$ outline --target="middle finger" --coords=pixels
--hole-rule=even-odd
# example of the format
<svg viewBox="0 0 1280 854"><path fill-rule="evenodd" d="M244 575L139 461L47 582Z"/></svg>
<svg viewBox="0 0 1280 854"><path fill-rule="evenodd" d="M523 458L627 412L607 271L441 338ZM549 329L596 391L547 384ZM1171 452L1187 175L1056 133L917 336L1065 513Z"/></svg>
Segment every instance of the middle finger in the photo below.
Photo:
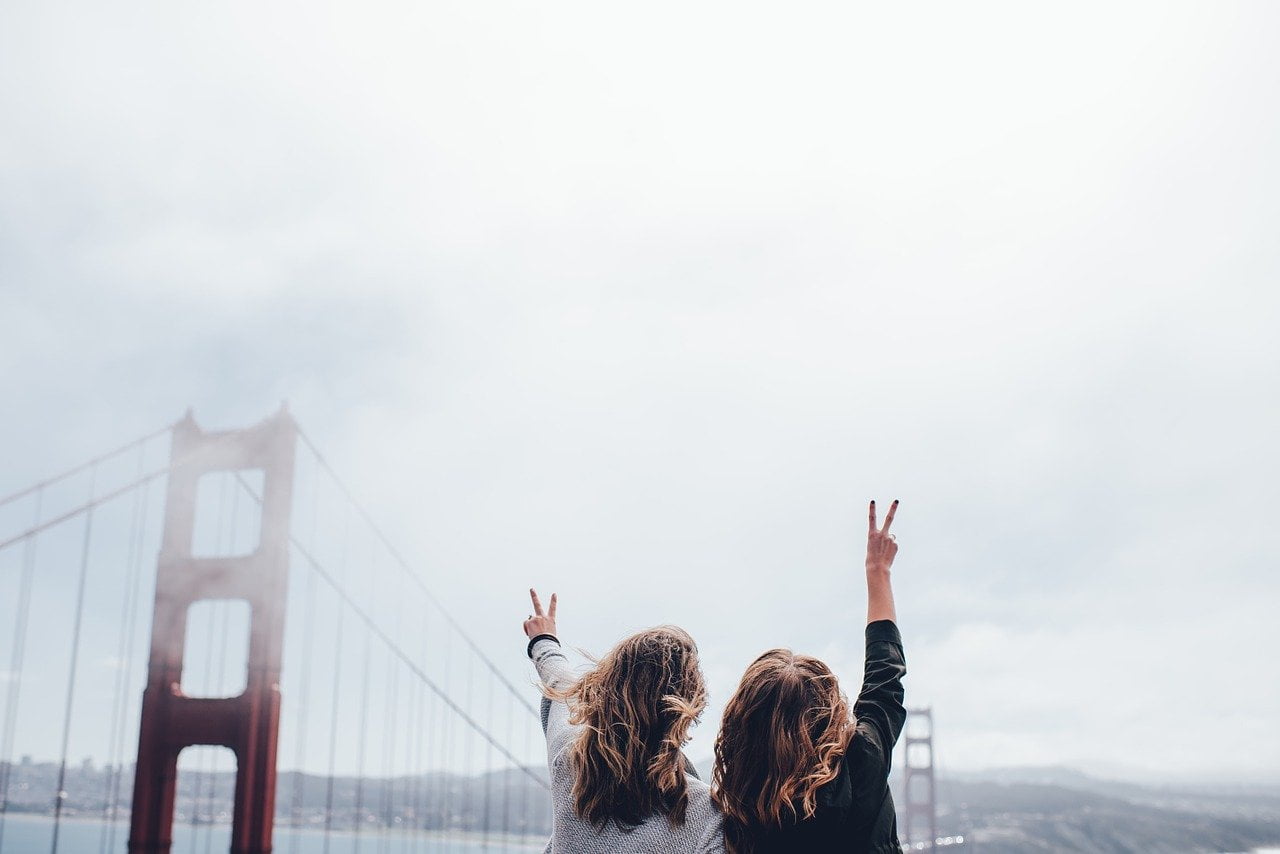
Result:
<svg viewBox="0 0 1280 854"><path fill-rule="evenodd" d="M887 534L895 517L899 502L895 499L891 504L890 509L887 514L883 528L882 528L880 533Z"/></svg>

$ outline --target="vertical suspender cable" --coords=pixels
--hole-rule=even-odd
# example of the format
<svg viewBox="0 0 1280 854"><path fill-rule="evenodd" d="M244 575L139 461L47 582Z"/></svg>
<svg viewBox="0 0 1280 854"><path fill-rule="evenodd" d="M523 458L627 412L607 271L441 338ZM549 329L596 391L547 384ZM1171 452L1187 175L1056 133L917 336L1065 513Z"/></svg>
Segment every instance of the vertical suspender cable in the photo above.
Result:
<svg viewBox="0 0 1280 854"><path fill-rule="evenodd" d="M339 706L341 697L340 689L342 670L342 660L343 628L346 605L337 597L338 610L335 634L335 660L333 678L333 689L331 699L331 724L329 738L329 750L328 773L325 804L325 817L323 850L322 854L329 854L331 841L332 827ZM339 568L340 582L345 588L347 553L349 541L350 509L349 505L344 505L344 519Z"/></svg>
<svg viewBox="0 0 1280 854"><path fill-rule="evenodd" d="M14 626L14 639L11 653L10 674L6 699L3 735L0 739L0 850L2 852L12 764L13 746L22 679L29 611L36 556L37 536L32 536L25 541L23 549L22 565ZM35 492L35 509L33 526L39 525L41 516L44 493L42 487Z"/></svg>
<svg viewBox="0 0 1280 854"><path fill-rule="evenodd" d="M358 771L356 794L353 854L359 854L361 841L360 836L361 827L364 822L363 807L363 799L365 756L368 710L369 682L371 663L371 650L373 635L372 627L367 625L363 660L358 755L357 761ZM370 600L376 602L376 594L377 578L376 571L371 571ZM371 555L370 563L371 569L376 566L375 555Z"/></svg>
<svg viewBox="0 0 1280 854"><path fill-rule="evenodd" d="M405 852L418 852L425 825L425 808L423 804L427 783L425 769L425 747L426 737L425 726L429 718L427 707L429 700L426 686L415 679L415 686L417 690L416 707L416 715L411 724L411 731L415 738L413 742L413 784L411 810L413 818L413 839L406 845ZM423 669L427 667L425 644L422 659ZM420 629L425 637L425 627L420 625Z"/></svg>
<svg viewBox="0 0 1280 854"><path fill-rule="evenodd" d="M403 756L403 778L400 813L401 815L398 851L404 853L410 844L410 836L413 832L415 820L413 809L416 792L414 763L416 744L414 732L414 724L417 714L417 689L420 683L415 680L408 685L407 712L404 718L404 726L406 743Z"/></svg>
<svg viewBox="0 0 1280 854"><path fill-rule="evenodd" d="M113 778L110 796L111 803L105 852L114 851L122 780L124 770L125 734L131 703L131 690L137 640L137 622L142 574L143 548L146 538L150 490L150 481L142 486L141 523L136 531L137 537L133 552L135 563L126 634L129 639L129 646L125 656L122 697L122 712L114 738L118 745L119 765Z"/></svg>
<svg viewBox="0 0 1280 854"><path fill-rule="evenodd" d="M296 745L291 817L295 830L290 837L289 849L291 853L297 851L299 836L296 829L305 809L305 783L302 769L306 755L306 731L308 724L306 711L309 703L311 664L311 648L313 632L316 591L315 576L314 572L308 572L305 597L303 656L305 660L298 700L298 735L296 739Z"/></svg>
<svg viewBox="0 0 1280 854"><path fill-rule="evenodd" d="M427 712L427 705L430 699L425 686L419 683L419 703L417 727L417 762L418 785L414 805L415 825L418 831L414 836L413 849L415 853L419 851L423 833L428 827L427 817L428 779L426 770L424 746L427 740L427 728L430 718ZM427 625L422 625L423 647L423 663L425 668L429 652Z"/></svg>
<svg viewBox="0 0 1280 854"><path fill-rule="evenodd" d="M467 802L473 801L470 791L474 784L475 769L472 763L472 734L468 733L464 744L463 757L463 776L466 794L465 799L461 807L464 811L467 807ZM469 662L467 673L466 695L467 699L465 708L470 712L473 707L473 665ZM467 816L472 831L476 829L474 813Z"/></svg>
<svg viewBox="0 0 1280 854"><path fill-rule="evenodd" d="M383 777L379 803L382 829L378 847L379 852L388 851L390 843L390 835L393 825L395 725L398 699L398 672L395 648L400 635L403 595L403 579L401 575L396 597L396 624L392 642L388 646L387 676L389 683L389 696L384 698L383 755Z"/></svg>
<svg viewBox="0 0 1280 854"><path fill-rule="evenodd" d="M436 782L431 791L434 796L435 803L427 805L434 824L440 832L440 837L447 846L449 826L448 795L450 788L448 758L451 748L447 736L447 729L449 710L443 702L436 698L432 701L438 710L437 714L439 735L433 750L428 750L428 768L434 762L437 772L434 778ZM445 656L445 673L442 679L442 684L447 686L448 674L447 650Z"/></svg>
<svg viewBox="0 0 1280 854"><path fill-rule="evenodd" d="M513 768L508 771L504 771L502 779L503 831L506 835L511 833L511 819L510 810L511 788L513 784L518 778L518 768ZM507 736L506 743L511 746L514 741L514 703L510 697L507 704Z"/></svg>
<svg viewBox="0 0 1280 854"><path fill-rule="evenodd" d="M420 681L414 680L409 687L408 713L405 718L406 739L405 762L404 769L406 782L402 810L403 814L400 851L407 852L412 844L412 840L417 837L417 819L416 803L418 794L417 775L418 742L417 725L420 721L420 695L422 688Z"/></svg>
<svg viewBox="0 0 1280 854"><path fill-rule="evenodd" d="M425 736L424 727L427 717L426 707L428 702L426 686L418 680L414 680L415 696L414 708L416 713L409 721L410 742L412 746L412 787L408 809L412 819L412 838L406 842L404 849L406 853L417 850L419 846L423 827L423 814L422 799L426 783L423 765ZM427 660L424 652L422 663L423 668L427 668Z"/></svg>
<svg viewBox="0 0 1280 854"><path fill-rule="evenodd" d="M74 703L74 692L78 663L80 637L83 619L83 610L91 541L94 508L90 506L86 513L72 637L72 647L62 737L61 756L55 800L54 822L51 844L51 854L57 854L62 808L66 796L64 790L71 721ZM90 470L89 502L93 502L96 483L97 468L95 464Z"/></svg>
<svg viewBox="0 0 1280 854"><path fill-rule="evenodd" d="M389 850L403 852L407 843L407 832L412 830L413 752L413 741L412 724L416 710L415 684L411 683L406 686L408 695L405 701L406 714L402 716L405 744L401 749L401 778L398 808L395 814L397 832L393 835Z"/></svg>
<svg viewBox="0 0 1280 854"><path fill-rule="evenodd" d="M381 729L382 738L381 763L381 770L378 793L377 813L379 818L378 827L377 851L382 854L386 851L387 838L390 822L390 817L388 804L391 779L390 752L388 745L389 722L392 712L392 706L388 696L383 694L383 723ZM394 652L389 649L387 658L386 677L388 681L394 681L396 664Z"/></svg>
<svg viewBox="0 0 1280 854"><path fill-rule="evenodd" d="M354 825L354 853L358 854L360 850L360 834L365 819L363 802L365 775L364 777L368 710L368 693L369 673L371 665L371 653L372 635L371 631L366 633L366 638L362 670L363 670L358 754L357 761L357 778Z"/></svg>
<svg viewBox="0 0 1280 854"><path fill-rule="evenodd" d="M491 807L494 757L492 745L486 745L485 752L485 758L483 811L484 829L483 841L485 848L489 845L491 826ZM489 680L489 685L486 720L486 728L493 731L494 706L494 680Z"/></svg>
<svg viewBox="0 0 1280 854"><path fill-rule="evenodd" d="M123 764L122 749L117 733L127 702L124 683L131 664L129 644L131 637L131 621L128 617L133 610L140 564L136 554L140 545L137 533L142 521L144 487L135 491L126 551L125 568L126 579L119 623L120 631L117 643L116 663L117 667L108 736L109 740L106 783L103 799L103 823L101 829L99 851L103 854L107 851L108 825L112 818L113 791L120 774L119 764ZM144 471L146 446L144 442L139 448L137 476L141 477Z"/></svg>
<svg viewBox="0 0 1280 854"><path fill-rule="evenodd" d="M443 820L448 831L446 837L452 849L452 843L456 840L454 810L455 771L454 767L459 747L454 740L453 715L452 709L442 709L441 720L441 744L446 746L446 752L442 766L449 781L444 791L444 816ZM451 688L452 654L451 634L446 630L444 644L444 671L443 684Z"/></svg>
<svg viewBox="0 0 1280 854"><path fill-rule="evenodd" d="M521 784L520 797L520 826L522 835L526 837L530 835L531 816L529 809L529 787L520 775L516 775ZM532 737L533 729L525 720L524 761L529 762L533 754Z"/></svg>
<svg viewBox="0 0 1280 854"><path fill-rule="evenodd" d="M307 712L310 700L310 692L313 630L316 593L315 572L309 569L306 574L307 579L305 597L302 653L304 660L301 683L299 687L296 746L291 816L294 827L289 846L290 854L296 853L299 842L298 822L305 808L305 783L302 769L305 762L308 723ZM319 497L319 469L317 465L312 474L312 487L311 546L315 549L317 533Z"/></svg>

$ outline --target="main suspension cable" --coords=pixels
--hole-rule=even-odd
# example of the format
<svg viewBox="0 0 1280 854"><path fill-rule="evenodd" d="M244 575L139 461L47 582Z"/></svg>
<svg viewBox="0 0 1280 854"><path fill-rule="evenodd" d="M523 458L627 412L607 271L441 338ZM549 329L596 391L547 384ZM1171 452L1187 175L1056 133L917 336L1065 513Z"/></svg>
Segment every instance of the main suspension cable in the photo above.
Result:
<svg viewBox="0 0 1280 854"><path fill-rule="evenodd" d="M298 436L315 456L320 465L328 472L341 492L357 511L400 568L407 574L427 599L433 605L476 655L481 659L500 682L523 703L531 714L537 716L538 712L524 697L525 692L510 681L497 665L481 648L428 587L420 575L395 547L373 518L331 466L315 444L299 427Z"/></svg>
<svg viewBox="0 0 1280 854"><path fill-rule="evenodd" d="M43 490L50 486L88 469L97 467L100 463L122 454L136 447L144 445L151 440L171 431L174 425L170 424L105 453L99 455L85 462L0 499L0 507L27 496Z"/></svg>
<svg viewBox="0 0 1280 854"><path fill-rule="evenodd" d="M394 653L417 678L421 680L449 706L457 716L470 726L475 732L544 788L550 790L549 784L520 763L518 759L461 706L444 692L440 685L427 674L410 655L396 645L390 637L338 582L332 573L327 569L291 533L290 542L313 569L340 597L368 629L371 635L376 637ZM251 497L259 503L263 500L243 478L238 471L235 476ZM368 671L366 666L365 676L367 681Z"/></svg>
<svg viewBox="0 0 1280 854"><path fill-rule="evenodd" d="M106 493L56 517L34 525L25 531L0 542L0 551L18 542L26 541L44 531L82 514L89 513L95 508L168 473L170 467L166 466L155 470L121 487Z"/></svg>

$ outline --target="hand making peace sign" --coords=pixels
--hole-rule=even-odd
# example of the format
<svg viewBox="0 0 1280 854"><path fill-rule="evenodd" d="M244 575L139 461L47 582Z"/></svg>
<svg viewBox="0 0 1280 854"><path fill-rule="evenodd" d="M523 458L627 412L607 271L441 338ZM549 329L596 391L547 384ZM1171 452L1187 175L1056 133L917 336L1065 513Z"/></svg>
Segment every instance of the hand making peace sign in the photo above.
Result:
<svg viewBox="0 0 1280 854"><path fill-rule="evenodd" d="M544 614L541 602L535 590L531 587L529 591L535 614L529 616L524 622L523 627L527 637L532 638L540 634L557 635L555 620L557 605L557 595L553 593L550 600L548 611Z"/></svg>
<svg viewBox="0 0 1280 854"><path fill-rule="evenodd" d="M877 570L888 571L897 553L898 547L895 536L889 532L899 503L896 499L891 505L882 528L877 528L876 503L872 500L869 506L869 525L866 564L867 571Z"/></svg>

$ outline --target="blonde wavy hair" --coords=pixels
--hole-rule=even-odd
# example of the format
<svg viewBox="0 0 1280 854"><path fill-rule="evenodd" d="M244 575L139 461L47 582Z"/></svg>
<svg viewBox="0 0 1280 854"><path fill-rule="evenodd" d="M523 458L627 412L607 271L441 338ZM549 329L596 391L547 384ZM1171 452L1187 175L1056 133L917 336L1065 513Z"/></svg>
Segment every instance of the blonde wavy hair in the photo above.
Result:
<svg viewBox="0 0 1280 854"><path fill-rule="evenodd" d="M566 752L575 776L573 792L577 816L601 831L611 820L621 829L633 827L655 813L665 815L674 825L683 825L688 803L683 746L706 705L706 690L695 643L687 632L671 625L646 630L624 639L595 663L595 667L573 684L557 690L543 689L549 698L567 701L570 722L583 727Z"/></svg>
<svg viewBox="0 0 1280 854"><path fill-rule="evenodd" d="M749 854L755 849L752 840L755 830L780 828L813 817L816 811L818 790L838 776L839 765L855 729L848 702L831 670L818 658L794 654L789 648L766 651L748 667L736 692L727 705L716 742L712 800L724 815L725 845L729 854Z"/></svg>

